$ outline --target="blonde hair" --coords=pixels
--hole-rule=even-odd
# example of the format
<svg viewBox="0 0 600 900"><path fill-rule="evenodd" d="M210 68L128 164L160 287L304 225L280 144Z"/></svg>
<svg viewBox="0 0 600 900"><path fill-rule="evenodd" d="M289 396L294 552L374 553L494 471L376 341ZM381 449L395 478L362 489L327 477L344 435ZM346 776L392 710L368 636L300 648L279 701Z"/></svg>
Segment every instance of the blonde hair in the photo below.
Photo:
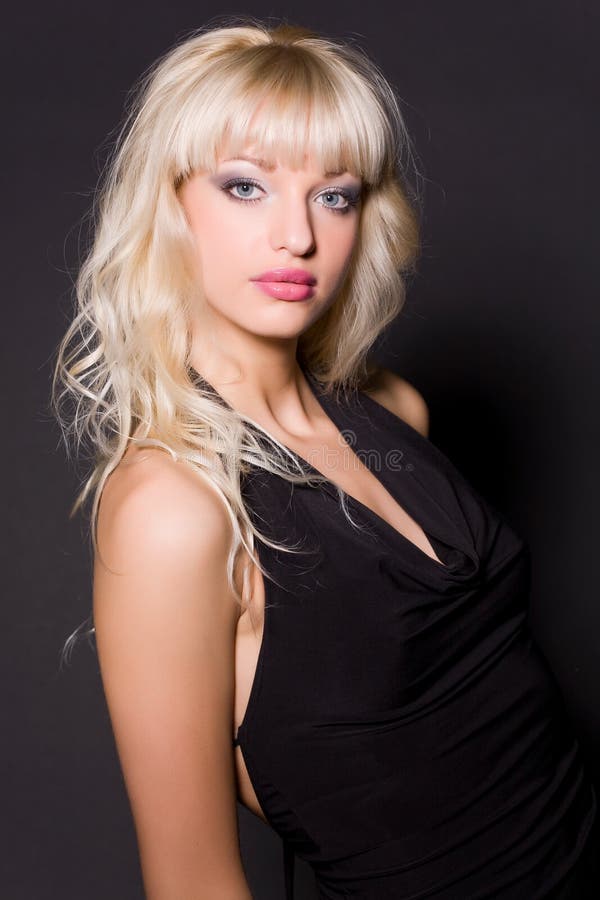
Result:
<svg viewBox="0 0 600 900"><path fill-rule="evenodd" d="M121 128L94 199L92 210L93 240L75 281L76 313L58 348L51 398L67 444L74 437L77 450L90 441L95 463L71 510L72 517L92 493L91 532L94 549L98 553L96 526L102 488L130 443L160 447L189 465L218 492L228 511L234 533L226 570L233 595L242 603L234 582L235 557L242 546L267 578L254 551L254 539L289 552L294 549L273 543L255 527L244 505L240 477L253 465L293 481L314 482L316 477L301 470L289 452L256 423L221 403L190 367L190 319L198 294L190 263L194 244L176 191L194 171L213 170L224 143L235 153L249 141L265 156L291 166L301 165L307 149L324 171L348 171L361 177L364 188L358 238L344 283L329 310L298 339L298 357L328 392L345 393L364 384L370 375L369 352L380 333L397 316L404 302L407 276L414 271L419 247L420 193L407 177L415 158L394 91L374 62L358 46L334 41L287 22L272 26L246 16L194 31L153 64L132 89ZM61 414L64 400L75 400L69 418Z"/></svg>

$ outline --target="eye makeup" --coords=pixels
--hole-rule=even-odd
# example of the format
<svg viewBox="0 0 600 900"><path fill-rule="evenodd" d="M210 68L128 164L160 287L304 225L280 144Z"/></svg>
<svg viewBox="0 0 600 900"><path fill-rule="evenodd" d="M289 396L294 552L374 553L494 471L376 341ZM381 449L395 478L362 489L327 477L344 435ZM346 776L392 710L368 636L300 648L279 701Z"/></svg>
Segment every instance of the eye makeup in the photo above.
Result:
<svg viewBox="0 0 600 900"><path fill-rule="evenodd" d="M336 196L343 198L346 202L346 206L329 206L321 204L332 212L339 214L347 214L360 203L361 195L361 188L353 189L338 185L326 188L319 192L318 197L323 195ZM252 187L263 190L259 181L249 176L230 178L218 186L232 201L248 204L260 202L260 197L247 197L237 196L231 191L237 187Z"/></svg>

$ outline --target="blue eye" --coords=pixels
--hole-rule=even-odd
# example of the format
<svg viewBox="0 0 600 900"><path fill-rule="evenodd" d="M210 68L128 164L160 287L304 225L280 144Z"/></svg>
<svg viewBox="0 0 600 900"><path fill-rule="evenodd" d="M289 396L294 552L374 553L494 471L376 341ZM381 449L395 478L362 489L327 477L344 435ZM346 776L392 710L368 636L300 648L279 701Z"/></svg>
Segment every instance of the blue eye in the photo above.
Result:
<svg viewBox="0 0 600 900"><path fill-rule="evenodd" d="M222 189L231 200L247 204L259 202L260 198L248 196L254 188L262 190L258 181L249 177L231 179L222 185ZM332 212L340 214L347 214L360 202L360 192L354 192L343 188L335 187L321 192L318 197L341 198L346 201L345 205L329 205L325 203L319 204ZM241 189L241 195L232 193L235 188Z"/></svg>
<svg viewBox="0 0 600 900"><path fill-rule="evenodd" d="M225 191L227 196L233 200L248 203L252 203L257 202L259 198L254 197L238 196L229 192L234 188L240 187L247 188L258 188L261 186L254 179L248 178L240 178L230 180L224 184L222 189Z"/></svg>
<svg viewBox="0 0 600 900"><path fill-rule="evenodd" d="M333 212L346 213L350 211L350 209L358 203L358 197L343 189L337 188L335 189L329 189L318 196L325 197L337 197L346 200L346 204L343 206L330 206L323 204L325 208L329 209Z"/></svg>

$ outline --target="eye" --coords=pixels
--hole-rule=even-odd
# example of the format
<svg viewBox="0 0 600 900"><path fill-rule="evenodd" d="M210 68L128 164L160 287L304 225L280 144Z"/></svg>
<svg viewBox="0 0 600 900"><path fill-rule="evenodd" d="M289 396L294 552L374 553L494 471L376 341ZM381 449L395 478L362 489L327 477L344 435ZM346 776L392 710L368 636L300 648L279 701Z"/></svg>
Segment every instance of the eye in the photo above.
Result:
<svg viewBox="0 0 600 900"><path fill-rule="evenodd" d="M360 198L359 194L347 190L343 188L330 188L318 195L325 198L328 202L331 198L336 201L335 205L329 205L329 202L322 204L325 208L329 209L333 212L340 213L347 213L358 204ZM339 203L340 198L346 201L344 205Z"/></svg>
<svg viewBox="0 0 600 900"><path fill-rule="evenodd" d="M258 202L259 198L247 196L255 189L262 189L257 181L251 178L248 177L244 178L238 178L227 181L221 188L231 200L246 203L251 203ZM238 188L243 189L241 196L230 192Z"/></svg>
<svg viewBox="0 0 600 900"><path fill-rule="evenodd" d="M347 198L345 198L341 191L328 190L323 194L319 196L321 196L328 201L332 199L339 201L333 206L329 207L327 202L325 205L332 209L345 208L343 205L340 205L339 200L343 200Z"/></svg>

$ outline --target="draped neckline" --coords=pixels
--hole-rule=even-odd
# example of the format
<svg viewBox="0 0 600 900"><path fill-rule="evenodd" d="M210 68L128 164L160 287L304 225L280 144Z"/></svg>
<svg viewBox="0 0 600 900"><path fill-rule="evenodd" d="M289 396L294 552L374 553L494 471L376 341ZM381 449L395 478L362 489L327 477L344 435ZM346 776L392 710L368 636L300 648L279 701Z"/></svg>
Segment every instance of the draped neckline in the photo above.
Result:
<svg viewBox="0 0 600 900"><path fill-rule="evenodd" d="M357 414L366 416L368 426L373 420L373 415L381 425L411 428L407 423L376 400L358 389L351 393L351 401L348 407L328 396L315 376L305 368L301 367L312 395L343 438L343 432L352 429L356 441L351 449L398 507L413 519L431 543L435 553L438 552L432 541L443 544L449 551L445 562L434 558L372 508L347 492L290 447L279 441L292 456L301 470L306 473L318 476L318 486L324 490L338 503L340 489L347 503L363 518L369 521L392 549L399 541L412 555L414 569L420 569L424 563L434 571L451 580L472 576L478 568L479 559L473 548L458 540L456 523L452 523L451 534L437 526L421 522L420 516L403 495L401 503L398 494L398 473L389 472L384 464L376 474L365 462L373 448L363 447L363 434ZM191 365L190 370L195 381L201 382L229 409L236 412L229 402ZM409 479L414 480L414 472L405 466L403 472ZM371 412L365 409L365 401ZM266 429L264 433L273 438ZM420 434L422 441L428 440Z"/></svg>

